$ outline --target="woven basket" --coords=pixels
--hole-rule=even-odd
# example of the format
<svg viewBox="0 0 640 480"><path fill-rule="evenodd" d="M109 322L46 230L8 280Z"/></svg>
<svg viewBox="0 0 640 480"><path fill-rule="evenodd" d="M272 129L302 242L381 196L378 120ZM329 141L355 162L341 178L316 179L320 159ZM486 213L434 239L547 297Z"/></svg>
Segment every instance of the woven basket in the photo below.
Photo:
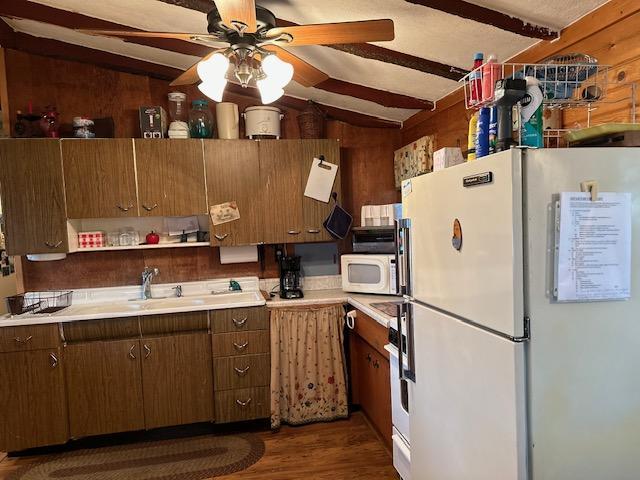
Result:
<svg viewBox="0 0 640 480"><path fill-rule="evenodd" d="M297 115L297 120L301 139L313 139L324 138L324 131L325 117L324 113L313 101L309 100L307 107L301 113Z"/></svg>

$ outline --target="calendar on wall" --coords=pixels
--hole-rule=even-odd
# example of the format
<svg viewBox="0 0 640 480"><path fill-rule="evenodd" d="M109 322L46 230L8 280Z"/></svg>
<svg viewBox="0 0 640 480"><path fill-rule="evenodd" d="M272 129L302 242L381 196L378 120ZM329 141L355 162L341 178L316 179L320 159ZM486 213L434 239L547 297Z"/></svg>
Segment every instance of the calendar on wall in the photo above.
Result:
<svg viewBox="0 0 640 480"><path fill-rule="evenodd" d="M415 177L433 171L433 152L434 136L429 135L421 138L395 151L394 156L394 162L395 184L396 188L400 189L403 180Z"/></svg>

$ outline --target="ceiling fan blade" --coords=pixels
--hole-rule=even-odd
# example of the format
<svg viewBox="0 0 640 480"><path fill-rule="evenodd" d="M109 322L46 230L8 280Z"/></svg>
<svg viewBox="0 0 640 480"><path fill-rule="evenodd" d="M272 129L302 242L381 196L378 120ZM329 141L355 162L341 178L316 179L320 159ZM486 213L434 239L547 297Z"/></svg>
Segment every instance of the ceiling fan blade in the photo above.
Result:
<svg viewBox="0 0 640 480"><path fill-rule="evenodd" d="M197 65L201 62L206 60L216 53L221 50L215 50L210 53L194 64L186 70L179 76L170 83L170 86L189 85L197 83L201 80L197 72Z"/></svg>
<svg viewBox="0 0 640 480"><path fill-rule="evenodd" d="M218 41L218 37L214 35L195 33L169 32L157 32L135 31L103 30L76 29L75 31L82 33L93 35L111 36L118 37L135 37L158 38L164 38L184 40L190 41L199 38L214 41ZM221 41L220 43L226 43Z"/></svg>
<svg viewBox="0 0 640 480"><path fill-rule="evenodd" d="M386 41L394 39L394 22L389 19L376 20L292 26L288 27L277 27L269 30L266 34L266 39L274 39L284 34L288 34L293 37L290 43L283 39L276 42L282 46L315 45L343 44L354 43L363 43L377 41Z"/></svg>
<svg viewBox="0 0 640 480"><path fill-rule="evenodd" d="M246 25L245 32L250 33L255 32L257 28L256 19L256 9L255 0L214 0L215 4L224 24L230 27L237 25L237 22Z"/></svg>
<svg viewBox="0 0 640 480"><path fill-rule="evenodd" d="M275 45L265 45L263 49L276 53L279 58L284 61L291 64L294 68L294 74L293 79L298 83L306 87L312 87L328 79L328 75L300 58L292 54L286 50Z"/></svg>

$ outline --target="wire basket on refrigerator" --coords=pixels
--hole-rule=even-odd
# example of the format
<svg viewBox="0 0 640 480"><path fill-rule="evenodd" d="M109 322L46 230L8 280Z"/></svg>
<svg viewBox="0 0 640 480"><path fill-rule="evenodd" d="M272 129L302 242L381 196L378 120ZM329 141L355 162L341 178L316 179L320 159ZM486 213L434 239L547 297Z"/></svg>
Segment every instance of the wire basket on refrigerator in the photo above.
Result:
<svg viewBox="0 0 640 480"><path fill-rule="evenodd" d="M471 71L460 80L463 85L466 109L475 109L493 105L495 101L495 84L499 79L514 78L535 77L539 82L544 95L543 103L552 108L568 108L578 106L584 106L601 100L606 97L609 66L599 65L595 59L586 55L577 54L549 58L543 63L536 64L518 63L498 63L494 64L486 63ZM482 88L485 82L490 84L492 88Z"/></svg>

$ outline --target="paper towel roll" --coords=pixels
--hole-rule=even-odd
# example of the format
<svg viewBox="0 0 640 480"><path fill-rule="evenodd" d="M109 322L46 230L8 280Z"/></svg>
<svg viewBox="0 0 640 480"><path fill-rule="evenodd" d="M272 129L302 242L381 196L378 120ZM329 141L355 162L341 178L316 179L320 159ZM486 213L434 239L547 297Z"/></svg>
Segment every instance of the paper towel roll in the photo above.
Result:
<svg viewBox="0 0 640 480"><path fill-rule="evenodd" d="M258 262L258 255L257 246L238 246L236 247L220 247L220 263L223 264L241 263Z"/></svg>

